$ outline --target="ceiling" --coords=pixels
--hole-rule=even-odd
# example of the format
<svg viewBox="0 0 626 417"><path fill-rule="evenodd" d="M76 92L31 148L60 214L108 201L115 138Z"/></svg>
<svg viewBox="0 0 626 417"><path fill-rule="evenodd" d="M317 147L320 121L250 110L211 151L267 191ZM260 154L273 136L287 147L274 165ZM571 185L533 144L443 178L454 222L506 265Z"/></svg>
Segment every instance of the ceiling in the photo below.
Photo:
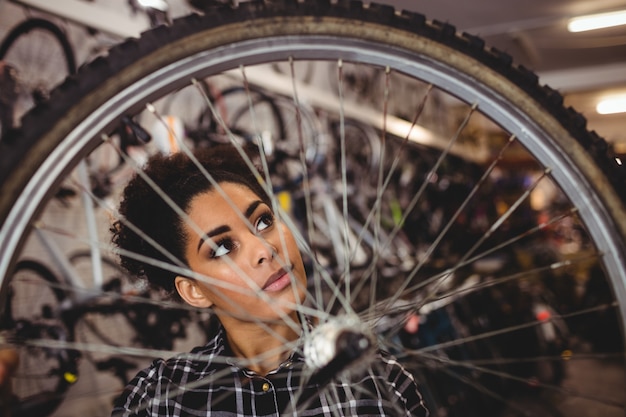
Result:
<svg viewBox="0 0 626 417"><path fill-rule="evenodd" d="M615 93L626 94L626 26L580 33L569 33L566 28L568 19L577 16L621 9L626 9L626 0L389 0L375 0L379 3L391 5L398 10L404 9L421 13L429 19L442 21L452 24L459 30L480 36L487 44L510 54L516 63L526 66L539 74L541 82L559 90L564 94L567 105L571 105L587 117L589 128L595 130L613 144L619 153L626 154L626 113L600 116L596 113L595 106L602 96ZM186 0L167 0L173 16L188 13L189 7ZM104 4L122 3L127 0L97 0ZM0 16L0 22L7 19L12 20L7 16ZM47 0L36 0L45 4ZM27 0L12 0L18 2Z"/></svg>
<svg viewBox="0 0 626 417"><path fill-rule="evenodd" d="M587 117L589 127L613 143L620 153L626 153L626 113L600 116L596 113L595 107L600 98L609 94L626 94L626 26L579 33L569 33L566 28L569 17L626 9L626 0L396 0L378 0L379 3L392 5L397 9L404 9L421 13L429 19L450 23L458 29L482 37L487 44L510 54L516 62L533 70L539 74L541 82L559 90L565 95L566 104L572 106Z"/></svg>
<svg viewBox="0 0 626 417"><path fill-rule="evenodd" d="M491 45L510 53L520 63L541 73L618 64L622 65L621 83L626 82L626 27L579 33L575 34L567 32L566 27L568 19L579 15L626 9L626 0L526 0L522 1L508 0L472 0L468 1L448 0L378 0L382 3L393 5L397 8L418 11L430 19L436 19L453 24L461 31L465 31L481 37Z"/></svg>

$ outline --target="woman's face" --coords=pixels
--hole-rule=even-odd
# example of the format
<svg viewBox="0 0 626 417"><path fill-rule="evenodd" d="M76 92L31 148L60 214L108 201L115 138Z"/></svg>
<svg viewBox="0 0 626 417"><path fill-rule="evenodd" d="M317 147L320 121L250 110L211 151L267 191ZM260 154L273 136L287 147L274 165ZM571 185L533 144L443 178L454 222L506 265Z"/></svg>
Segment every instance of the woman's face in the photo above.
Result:
<svg viewBox="0 0 626 417"><path fill-rule="evenodd" d="M235 183L221 183L221 190L227 195L230 202L216 189L193 197L187 214L194 224L203 232L204 236L188 223L184 225L187 238L185 253L191 270L210 278L209 282L197 281L198 289L215 309L218 315L235 317L245 321L247 317L265 320L275 320L294 311L295 305L303 300L306 287L306 276L300 252L291 231L275 217L271 209L248 187Z"/></svg>

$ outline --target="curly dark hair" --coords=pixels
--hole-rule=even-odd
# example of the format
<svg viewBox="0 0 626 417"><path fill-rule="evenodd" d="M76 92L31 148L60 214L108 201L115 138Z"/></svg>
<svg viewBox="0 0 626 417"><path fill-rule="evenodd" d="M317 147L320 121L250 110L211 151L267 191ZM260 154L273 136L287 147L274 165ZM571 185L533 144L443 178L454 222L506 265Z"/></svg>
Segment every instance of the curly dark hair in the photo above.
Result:
<svg viewBox="0 0 626 417"><path fill-rule="evenodd" d="M124 189L119 207L120 220L115 221L111 227L113 244L124 251L171 265L177 265L174 261L151 243L136 233L132 228L139 229L181 262L188 265L184 252L187 239L183 229L184 221L176 212L141 175L135 174ZM182 152L169 155L156 154L150 158L142 171L181 209L187 213L191 200L198 194L212 190L213 186L191 158ZM227 182L245 185L270 206L270 199L256 176L245 163L238 151L232 145L220 145L207 148L202 148L194 152L195 159L201 164L217 183ZM121 265L134 276L147 280L153 287L164 290L172 296L178 299L174 284L176 273L121 253L120 257Z"/></svg>

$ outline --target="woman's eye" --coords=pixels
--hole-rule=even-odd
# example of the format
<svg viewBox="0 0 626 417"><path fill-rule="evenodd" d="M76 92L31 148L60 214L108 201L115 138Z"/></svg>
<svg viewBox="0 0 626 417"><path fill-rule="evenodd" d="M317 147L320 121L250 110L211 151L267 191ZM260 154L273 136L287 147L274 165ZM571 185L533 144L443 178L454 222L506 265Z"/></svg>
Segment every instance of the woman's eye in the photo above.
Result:
<svg viewBox="0 0 626 417"><path fill-rule="evenodd" d="M274 224L274 216L270 213L265 213L259 217L256 227L258 231L262 231L265 230L270 227Z"/></svg>
<svg viewBox="0 0 626 417"><path fill-rule="evenodd" d="M228 254L229 254L233 247L232 242L231 242L227 240L226 241L222 241L216 242L215 247L211 250L210 257L212 258L216 258L224 256Z"/></svg>

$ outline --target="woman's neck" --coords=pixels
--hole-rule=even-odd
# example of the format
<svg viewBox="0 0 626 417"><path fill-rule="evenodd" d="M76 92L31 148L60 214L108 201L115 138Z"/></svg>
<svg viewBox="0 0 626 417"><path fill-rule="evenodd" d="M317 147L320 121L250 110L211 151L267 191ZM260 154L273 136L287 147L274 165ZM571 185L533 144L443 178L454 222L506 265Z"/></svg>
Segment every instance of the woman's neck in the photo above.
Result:
<svg viewBox="0 0 626 417"><path fill-rule="evenodd" d="M265 375L275 369L289 357L293 349L290 344L300 337L299 320L294 320L291 326L284 322L270 324L266 323L242 322L231 317L219 317L225 329L228 342L235 356L246 360L246 367L252 371L261 375Z"/></svg>

